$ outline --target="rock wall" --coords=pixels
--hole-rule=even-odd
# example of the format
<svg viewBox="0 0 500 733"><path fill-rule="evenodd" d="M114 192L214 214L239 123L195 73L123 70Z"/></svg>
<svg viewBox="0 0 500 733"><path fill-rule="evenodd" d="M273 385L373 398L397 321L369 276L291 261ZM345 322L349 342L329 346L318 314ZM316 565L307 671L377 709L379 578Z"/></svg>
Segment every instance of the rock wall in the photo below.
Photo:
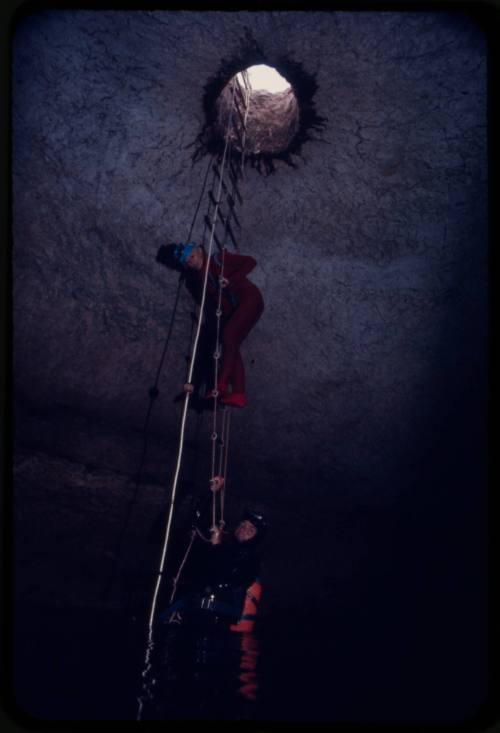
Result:
<svg viewBox="0 0 500 733"><path fill-rule="evenodd" d="M20 22L14 35L12 60L13 328L16 450L43 453L48 461L67 461L118 476L134 476L140 460L149 389L154 383L175 298L178 276L155 261L158 247L187 237L209 158L193 163L194 144L206 120L202 103L207 86L252 37L269 65L292 59L315 81L314 109L326 122L293 158L296 168L280 160L271 176L248 166L242 188L240 251L254 256L259 264L249 277L263 290L266 312L243 346L249 407L234 414L231 446L232 513L251 501L264 508L274 525L268 551L269 603L290 605L288 589L298 576L307 597L322 603L333 576L364 577L392 553L367 547L361 516L390 530L408 521L405 553L412 554L429 511L447 532L452 501L459 525L472 517L469 552L483 528L488 319L486 38L479 24L465 14L428 12L143 12L54 10L35 13ZM150 422L150 445L144 470L149 482L168 491L178 434L180 403L173 401L183 386L194 304L183 288ZM192 481L196 465L208 464L210 426L208 416L192 416L188 428L185 469ZM23 515L38 512L22 460L14 489L25 497ZM90 486L68 472L65 495L84 507ZM60 501L40 474L39 502ZM104 514L109 496L105 481L92 489ZM130 496L117 490L116 529ZM425 552L430 571L439 548L438 535ZM62 510L48 515L55 526L65 521ZM95 520L90 512L85 520L90 533ZM331 544L334 528L344 540Z"/></svg>

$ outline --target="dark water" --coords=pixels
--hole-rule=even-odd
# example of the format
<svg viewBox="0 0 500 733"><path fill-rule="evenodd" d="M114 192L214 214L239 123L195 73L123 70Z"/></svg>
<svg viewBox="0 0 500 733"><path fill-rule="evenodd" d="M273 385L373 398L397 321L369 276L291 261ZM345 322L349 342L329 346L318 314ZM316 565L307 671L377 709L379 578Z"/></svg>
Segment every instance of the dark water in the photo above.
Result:
<svg viewBox="0 0 500 733"><path fill-rule="evenodd" d="M126 615L74 609L60 610L25 607L16 609L14 631L15 666L12 675L16 705L25 714L44 720L136 720L140 709L141 720L234 720L375 723L461 723L474 714L486 695L486 666L478 629L464 628L461 615L456 621L436 609L415 608L415 617L374 600L369 611L365 607L329 609L329 613L300 613L263 617L258 633L243 635L203 630L193 634L165 629L157 636L148 673L143 678L146 643L145 620ZM416 618L427 619L418 632L411 628Z"/></svg>

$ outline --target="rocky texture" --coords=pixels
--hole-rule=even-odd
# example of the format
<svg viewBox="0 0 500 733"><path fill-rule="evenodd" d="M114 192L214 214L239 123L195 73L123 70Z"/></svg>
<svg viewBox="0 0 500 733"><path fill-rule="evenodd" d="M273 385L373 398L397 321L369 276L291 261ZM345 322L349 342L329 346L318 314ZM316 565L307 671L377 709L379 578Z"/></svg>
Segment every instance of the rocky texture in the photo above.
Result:
<svg viewBox="0 0 500 733"><path fill-rule="evenodd" d="M230 466L230 512L252 502L265 509L274 525L268 545L268 601L276 607L326 604L340 593L363 593L369 575L382 567L396 580L404 562L421 569L415 592L431 585L438 603L441 574L458 584L452 558L469 554L471 568L483 559L485 431L487 348L486 44L479 25L463 14L422 12L197 12L45 11L26 18L15 31L12 56L13 314L17 532L22 569L17 588L50 603L59 584L61 598L85 604L96 600L102 579L78 585L57 563L61 553L102 570L127 509L143 445L143 426L175 298L178 276L155 261L159 245L187 237L208 159L191 160L206 119L203 101L209 80L220 77L224 59L238 58L249 34L257 41L265 62L278 68L285 57L299 65L315 85L314 107L326 123L322 133L302 143L295 169L278 160L270 177L248 167L242 187L240 250L259 262L251 278L263 291L267 310L243 346L248 382L249 407L234 414ZM179 428L180 404L173 401L184 383L193 304L183 289L149 424L149 445L144 467L145 487L137 497L128 552L140 551L148 525L167 500ZM184 468L187 479L204 486L210 435L209 416L190 413ZM441 530L458 554L442 555ZM383 548L376 527L397 543ZM193 237L199 237L203 207ZM290 587L306 594L290 598Z"/></svg>
<svg viewBox="0 0 500 733"><path fill-rule="evenodd" d="M134 482L127 476L104 470L92 470L87 466L37 452L19 451L13 478L17 487L14 509L16 531L14 535L17 562L26 569L16 577L16 599L26 602L39 603L42 598L57 606L71 605L76 606L99 607L126 603L132 591L131 574L133 570L130 548L140 552L144 559L148 556L150 529L161 507L161 487L143 483L140 502L134 502L131 520L128 524L119 566L115 567L115 555L130 501L134 493Z"/></svg>
<svg viewBox="0 0 500 733"><path fill-rule="evenodd" d="M305 143L316 138L318 132L324 129L326 119L316 110L315 97L317 89L315 74L281 50L273 59L271 66L290 83L290 88L282 93L269 95L261 90L251 90L252 103L248 114L247 125L250 137L245 143L246 165L266 173L275 172L275 161L282 161L293 167ZM202 155L222 155L230 106L229 82L241 72L254 65L269 65L267 54L247 27L238 51L228 58L222 58L217 73L209 79L204 89L203 104L206 121L198 137L194 160L199 160ZM241 148L242 142L234 140L236 150Z"/></svg>
<svg viewBox="0 0 500 733"><path fill-rule="evenodd" d="M294 93L291 89L276 93L271 93L263 91L250 91L246 121L241 119L235 110L231 114L232 104L232 83L230 82L223 90L217 102L217 123L216 134L225 139L227 129L230 124L229 139L234 147L241 152L244 147L244 151L254 155L264 153L270 155L276 155L284 152L288 149L299 129L299 110L297 100ZM236 104L244 114L246 106L237 99Z"/></svg>

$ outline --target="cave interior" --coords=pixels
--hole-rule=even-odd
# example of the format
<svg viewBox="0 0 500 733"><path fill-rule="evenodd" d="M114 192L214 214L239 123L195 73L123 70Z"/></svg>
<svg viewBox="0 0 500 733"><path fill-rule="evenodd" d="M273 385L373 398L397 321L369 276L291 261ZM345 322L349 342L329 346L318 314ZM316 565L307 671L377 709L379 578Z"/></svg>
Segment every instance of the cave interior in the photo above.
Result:
<svg viewBox="0 0 500 733"><path fill-rule="evenodd" d="M432 656L437 676L455 668L457 636L466 665L466 694L442 698L458 717L476 709L484 693L485 617L487 536L488 261L487 124L487 36L478 20L463 12L54 10L23 15L12 38L12 352L14 601L22 606L100 609L111 571L117 573L105 607L116 609L149 604L170 495L196 307L175 270L165 267L157 256L163 244L187 240L211 156L221 155L229 79L254 63L274 67L290 82L290 90L278 94L253 91L248 146L229 249L254 257L258 264L249 276L262 292L266 310L243 344L248 406L233 410L228 466L227 519L230 525L245 507L258 507L270 522L264 549L262 619L327 619L341 607L350 608L348 633L383 634L386 650L405 649L408 664ZM208 491L211 411L191 408L189 414L172 532L183 537L196 501ZM208 199L204 193L191 239L200 243ZM385 619L375 629L369 618Z"/></svg>

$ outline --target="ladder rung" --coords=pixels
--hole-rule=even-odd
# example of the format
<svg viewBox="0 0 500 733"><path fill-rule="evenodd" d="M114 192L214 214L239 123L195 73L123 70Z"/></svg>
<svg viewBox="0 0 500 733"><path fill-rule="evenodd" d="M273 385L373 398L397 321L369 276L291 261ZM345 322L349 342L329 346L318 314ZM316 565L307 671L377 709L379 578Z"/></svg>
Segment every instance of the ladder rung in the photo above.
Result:
<svg viewBox="0 0 500 733"><path fill-rule="evenodd" d="M244 117L235 99L234 107L236 110L240 119L242 127L242 129L246 131L246 125Z"/></svg>
<svg viewBox="0 0 500 733"><path fill-rule="evenodd" d="M226 222L226 219L224 215L222 213L220 207L219 207L217 211L219 217L222 223L225 227L230 225Z"/></svg>
<svg viewBox="0 0 500 733"><path fill-rule="evenodd" d="M238 219L234 210L235 202L231 195L228 192L226 197L228 205L229 211L229 216L233 217L238 227L241 229L241 225ZM212 191L209 191L209 197L214 206L217 207L217 202L214 195ZM218 213L224 225L225 225L225 219L222 213L219 204Z"/></svg>
<svg viewBox="0 0 500 733"><path fill-rule="evenodd" d="M245 88L248 90L251 88L249 83L247 71L246 73L246 70L242 72L240 72Z"/></svg>
<svg viewBox="0 0 500 733"><path fill-rule="evenodd" d="M221 179L221 177L220 173L216 165L214 163L213 169L217 176L219 180L221 180L222 184L222 187L224 191L227 195L228 192L228 189L226 184L223 178Z"/></svg>
<svg viewBox="0 0 500 733"><path fill-rule="evenodd" d="M229 222L227 222L227 230L232 240L234 245L237 250L239 249L237 242Z"/></svg>
<svg viewBox="0 0 500 733"><path fill-rule="evenodd" d="M215 226L214 228L213 237L219 249L222 249L222 246L215 232ZM210 230L212 227L212 222L207 213L204 218L205 222L209 228Z"/></svg>
<svg viewBox="0 0 500 733"><path fill-rule="evenodd" d="M239 96L241 101L246 108L246 99L243 93L241 86L238 81L237 83L236 81L236 92ZM234 96L235 100L236 98L236 93Z"/></svg>
<svg viewBox="0 0 500 733"><path fill-rule="evenodd" d="M241 205L242 203L243 205L243 200L238 188L236 180L233 180L233 187L232 192L235 193Z"/></svg>
<svg viewBox="0 0 500 733"><path fill-rule="evenodd" d="M235 222L239 229L241 229L241 225L236 215L235 211L233 207L231 207L230 210L230 214L234 219Z"/></svg>
<svg viewBox="0 0 500 733"><path fill-rule="evenodd" d="M222 250L223 248L223 247L218 238L214 230L214 234L213 236L216 243L219 249Z"/></svg>
<svg viewBox="0 0 500 733"><path fill-rule="evenodd" d="M232 178L233 183L234 185L237 181L239 177L239 171L234 169L234 167L231 160L229 160L228 170L231 178Z"/></svg>
<svg viewBox="0 0 500 733"><path fill-rule="evenodd" d="M241 225L236 214L235 207L235 202L233 198L229 193L227 196L227 201L229 212L229 216L234 218L235 222L239 229L241 229Z"/></svg>
<svg viewBox="0 0 500 733"><path fill-rule="evenodd" d="M239 143L241 150L245 149L244 148L244 140L239 128L238 129L238 125L234 124L234 121L231 127L233 133L237 139Z"/></svg>

